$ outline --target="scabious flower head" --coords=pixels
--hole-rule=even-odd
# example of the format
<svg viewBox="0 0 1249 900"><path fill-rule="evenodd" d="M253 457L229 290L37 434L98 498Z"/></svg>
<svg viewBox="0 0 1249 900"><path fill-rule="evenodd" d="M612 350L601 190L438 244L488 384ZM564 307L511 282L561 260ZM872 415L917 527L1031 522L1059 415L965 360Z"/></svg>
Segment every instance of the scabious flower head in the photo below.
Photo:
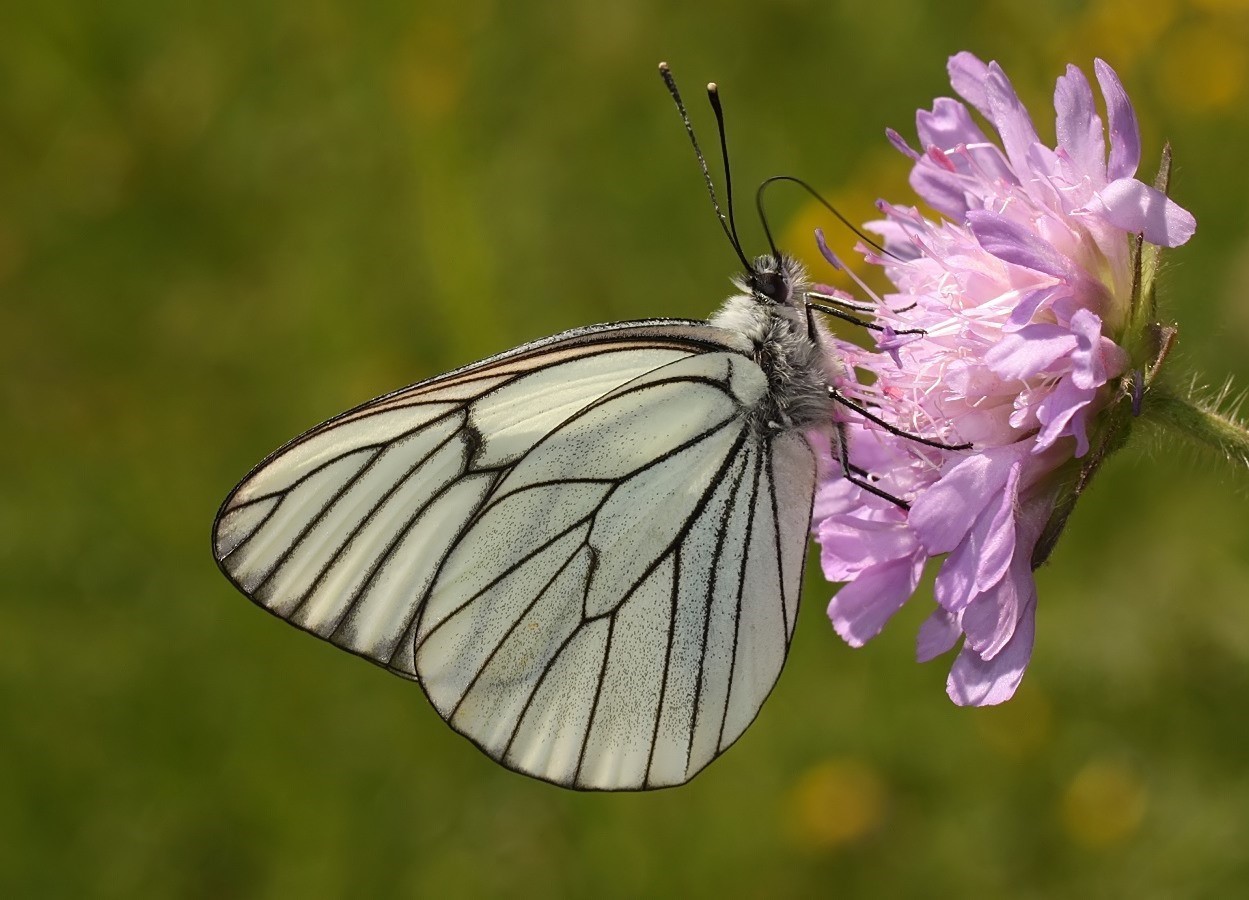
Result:
<svg viewBox="0 0 1249 900"><path fill-rule="evenodd" d="M850 483L830 458L817 495L813 525L829 580L847 582L828 606L836 632L854 647L871 639L914 592L929 559L942 557L934 586L936 609L920 629L916 654L923 662L962 644L947 681L947 694L960 705L1001 703L1015 692L1032 652L1037 595L1032 569L1048 551L1048 529L1060 524L1076 478L1091 470L1072 460L1100 457L1108 436L1098 425L1132 379L1143 320L1132 304L1140 295L1141 242L1170 248L1183 243L1195 232L1195 219L1160 191L1136 178L1141 145L1134 111L1113 69L1098 59L1094 67L1107 112L1104 128L1089 82L1074 65L1056 82L1056 148L1044 144L1001 67L961 52L949 61L950 81L963 102L943 97L917 115L918 151L892 131L889 140L913 161L909 184L941 217L932 219L914 208L880 203L884 219L867 227L883 236L885 254L861 247L870 262L881 265L896 290L877 300L878 342L874 351L839 343L848 365L873 377L840 385L841 392L900 430L951 445L970 442L972 450L956 451L925 446L846 411L841 424L852 465L871 473L875 487L910 502L908 511ZM993 127L995 140L976 122L969 105Z"/></svg>

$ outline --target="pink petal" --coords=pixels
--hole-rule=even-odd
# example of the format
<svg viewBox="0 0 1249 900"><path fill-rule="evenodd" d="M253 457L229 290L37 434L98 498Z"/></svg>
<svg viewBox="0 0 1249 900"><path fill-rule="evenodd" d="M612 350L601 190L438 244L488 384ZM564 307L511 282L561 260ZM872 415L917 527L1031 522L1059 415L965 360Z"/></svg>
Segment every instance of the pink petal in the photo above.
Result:
<svg viewBox="0 0 1249 900"><path fill-rule="evenodd" d="M1094 64L1095 73L1106 102L1110 142L1110 152L1106 172L1107 179L1112 180L1134 176L1139 165L1141 153L1140 131L1132 105L1117 75L1111 67L1101 59L1095 59Z"/></svg>
<svg viewBox="0 0 1249 900"><path fill-rule="evenodd" d="M994 373L1005 380L1025 380L1033 377L1048 369L1061 358L1073 352L1077 347L1077 337L1068 329L1058 325L1038 324L1027 326L1005 336L985 353L985 361Z"/></svg>
<svg viewBox="0 0 1249 900"><path fill-rule="evenodd" d="M923 554L917 554L913 557L895 560L867 569L854 581L839 590L829 603L827 611L836 633L852 647L859 647L878 634L887 622L912 595L922 574L925 561Z"/></svg>
<svg viewBox="0 0 1249 900"><path fill-rule="evenodd" d="M1093 400L1095 391L1077 388L1069 378L1065 378L1036 406L1036 416L1042 427L1036 438L1033 453L1041 453L1063 437L1070 435L1076 437L1077 442L1076 457L1084 456L1089 446L1086 432L1083 426L1084 418L1076 416Z"/></svg>
<svg viewBox="0 0 1249 900"><path fill-rule="evenodd" d="M990 62L988 69L986 89L990 112L988 117L999 133L1006 155L1020 180L1025 180L1029 170L1028 159L1029 150L1039 139L1029 114L1004 72L996 62Z"/></svg>
<svg viewBox="0 0 1249 900"><path fill-rule="evenodd" d="M961 625L969 645L982 659L990 660L1003 650L1013 636L1018 623L1022 601L1035 597L1036 589L1030 562L1035 540L1035 529L1030 529L1025 522L1020 530L1021 541L1017 546L1007 574L994 588L978 597L962 612Z"/></svg>
<svg viewBox="0 0 1249 900"><path fill-rule="evenodd" d="M944 151L954 149L960 145L985 143L987 139L983 132L975 123L965 105L949 98L936 98L931 111L919 110L916 115L917 131L922 147L934 146Z"/></svg>
<svg viewBox="0 0 1249 900"><path fill-rule="evenodd" d="M971 647L965 646L954 662L947 680L947 694L959 706L984 706L1000 704L1012 697L1021 681L1031 656L1035 634L1035 594L1023 606L1012 637L1005 647L990 660L982 659Z"/></svg>
<svg viewBox="0 0 1249 900"><path fill-rule="evenodd" d="M1015 516L1020 481L1024 461L1022 457L1016 459L1011 465L996 508L989 507L981 515L985 525L973 529L972 536L978 544L976 586L978 591L986 591L999 582L1005 574L1016 551Z"/></svg>
<svg viewBox="0 0 1249 900"><path fill-rule="evenodd" d="M981 659L990 660L996 656L1013 635L1018 620L1018 596L1017 585L1013 577L1004 579L990 591L975 598L963 611L961 618L962 627L967 637L967 644Z"/></svg>
<svg viewBox="0 0 1249 900"><path fill-rule="evenodd" d="M1082 389L1096 389L1105 384L1109 379L1121 373L1128 363L1126 351L1101 334L1102 322L1096 314L1086 309L1079 309L1071 316L1071 327L1079 342L1071 355L1073 384Z"/></svg>
<svg viewBox="0 0 1249 900"><path fill-rule="evenodd" d="M950 81L955 91L983 115L990 117L989 104L985 86L988 75L988 66L971 52L962 51L949 58L947 69Z"/></svg>
<svg viewBox="0 0 1249 900"><path fill-rule="evenodd" d="M1017 304L1010 314L1004 327L1005 331L1017 330L1029 324L1039 310L1055 298L1061 290L1065 290L1066 286L1060 282L1058 285L1050 284L1027 292L1021 295Z"/></svg>
<svg viewBox="0 0 1249 900"><path fill-rule="evenodd" d="M849 515L836 515L820 521L816 529L816 536L821 548L822 567L829 580L836 581L850 580L863 570L880 563L912 555L919 546L914 533L900 521L880 522Z"/></svg>
<svg viewBox="0 0 1249 900"><path fill-rule="evenodd" d="M970 540L965 539L946 556L942 562L934 583L934 598L938 605L953 614L960 614L976 595L976 569L975 546Z"/></svg>
<svg viewBox="0 0 1249 900"><path fill-rule="evenodd" d="M908 514L908 521L929 553L935 555L951 551L960 543L972 526L984 502L982 488L994 489L998 474L992 455L976 454L958 463L937 482L919 495Z"/></svg>
<svg viewBox="0 0 1249 900"><path fill-rule="evenodd" d="M1089 82L1081 70L1073 65L1068 65L1066 74L1057 79L1054 101L1056 112L1056 130L1058 145L1080 174L1092 179L1094 189L1101 187L1106 181L1105 164L1106 146L1100 118L1096 113L1094 97Z"/></svg>
<svg viewBox="0 0 1249 900"><path fill-rule="evenodd" d="M989 210L972 210L966 214L966 220L981 247L986 251L1001 260L1033 270L1064 278L1070 275L1070 264L1064 256L1056 251L1050 243L1041 239L1034 230Z"/></svg>
<svg viewBox="0 0 1249 900"><path fill-rule="evenodd" d="M1124 177L1113 181L1098 193L1089 205L1090 209L1099 213L1110 224L1127 232L1142 234L1146 242L1164 247L1177 247L1188 241L1195 232L1196 224L1193 215L1157 190L1133 178Z"/></svg>
<svg viewBox="0 0 1249 900"><path fill-rule="evenodd" d="M925 157L920 160L911 170L908 181L912 189L926 202L940 213L955 221L962 220L968 210L967 195L962 178L958 175L938 167Z"/></svg>
<svg viewBox="0 0 1249 900"><path fill-rule="evenodd" d="M958 617L938 606L928 618L922 623L917 636L916 654L918 662L927 662L947 652L954 647L961 633Z"/></svg>
<svg viewBox="0 0 1249 900"><path fill-rule="evenodd" d="M1003 487L1009 475L1012 463L1028 449L1015 445L999 448L994 448L965 457L935 483L917 497L908 516L909 523L930 555L950 552L961 543L972 527L981 511Z"/></svg>
<svg viewBox="0 0 1249 900"><path fill-rule="evenodd" d="M994 587L1002 580L1016 551L1014 518L1023 458L1015 458L1011 464L1007 478L999 493L991 498L962 542L948 555L939 572L934 587L934 596L938 604L952 613L963 611L975 598Z"/></svg>

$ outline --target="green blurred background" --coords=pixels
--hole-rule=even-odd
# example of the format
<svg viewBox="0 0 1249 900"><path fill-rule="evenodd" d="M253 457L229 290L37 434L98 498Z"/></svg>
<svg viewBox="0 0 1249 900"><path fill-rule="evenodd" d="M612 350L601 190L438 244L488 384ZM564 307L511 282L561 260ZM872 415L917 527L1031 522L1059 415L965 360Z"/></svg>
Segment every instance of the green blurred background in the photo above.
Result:
<svg viewBox="0 0 1249 900"><path fill-rule="evenodd" d="M1249 387L1249 2L1158 0L921 6L897 0L756 3L570 2L90 2L11 5L0 15L0 319L4 486L0 500L0 893L5 896L200 897L787 895L1226 896L1249 880L1249 480L1172 442L1143 440L1106 467L1041 579L1038 649L1017 700L998 710L957 710L943 695L947 660L916 666L912 641L929 601L921 597L864 651L843 647L822 614L830 589L812 570L789 668L752 730L692 785L652 795L576 795L504 771L446 728L415 687L275 621L232 591L210 560L208 530L218 502L257 459L297 432L363 399L542 335L584 323L658 315L705 316L726 292L734 259L715 224L677 117L654 71L670 59L709 144L714 132L698 88L712 77L722 85L740 185L780 171L810 178L854 219L872 218L876 196L906 202L906 163L882 138L886 125L913 136L913 109L946 92L945 57L962 48L1002 62L1047 131L1053 80L1067 63L1107 57L1127 83L1143 122L1149 174L1164 137L1175 143L1174 196L1199 219L1197 239L1171 256L1163 291L1183 329L1175 367ZM844 252L853 241L793 194L773 198L786 247L809 254L811 227L824 223ZM748 246L763 246L752 216L744 216Z"/></svg>

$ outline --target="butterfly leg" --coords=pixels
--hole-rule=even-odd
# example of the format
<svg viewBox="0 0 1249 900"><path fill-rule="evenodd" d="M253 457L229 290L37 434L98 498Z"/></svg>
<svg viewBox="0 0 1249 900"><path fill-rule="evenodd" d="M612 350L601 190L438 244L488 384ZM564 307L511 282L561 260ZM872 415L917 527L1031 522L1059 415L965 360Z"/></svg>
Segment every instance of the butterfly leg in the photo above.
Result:
<svg viewBox="0 0 1249 900"><path fill-rule="evenodd" d="M807 305L809 309L813 309L863 328L874 331L884 331L884 326L867 321L837 307L808 301ZM905 329L892 332L896 335L925 335L925 331L921 329ZM859 308L855 305L840 301L835 298L827 298L843 306L858 311ZM808 297L813 296L825 298L825 295L808 294Z"/></svg>
<svg viewBox="0 0 1249 900"><path fill-rule="evenodd" d="M972 443L955 444L955 445L939 442L901 429L870 412L866 407L848 398L834 387L829 384L828 391L831 400L855 412L894 435L907 439L925 446L946 450L965 450L972 449Z"/></svg>
<svg viewBox="0 0 1249 900"><path fill-rule="evenodd" d="M845 423L840 421L835 423L837 434L838 454L844 477L854 485L905 510L909 510L910 506L907 502L875 486L868 481L869 473L865 470L851 464L849 458L847 429Z"/></svg>

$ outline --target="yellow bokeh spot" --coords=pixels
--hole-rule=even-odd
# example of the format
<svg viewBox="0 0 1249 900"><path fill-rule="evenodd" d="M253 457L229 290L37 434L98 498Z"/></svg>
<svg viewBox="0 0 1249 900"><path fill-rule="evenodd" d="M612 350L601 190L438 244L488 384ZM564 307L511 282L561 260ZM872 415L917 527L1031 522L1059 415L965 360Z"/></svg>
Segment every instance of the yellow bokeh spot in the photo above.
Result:
<svg viewBox="0 0 1249 900"><path fill-rule="evenodd" d="M881 825L886 812L887 790L882 779L873 768L860 760L850 759L829 759L814 766L801 775L789 792L786 804L786 821L792 841L804 850L815 852L833 850L858 840L872 833Z"/></svg>
<svg viewBox="0 0 1249 900"><path fill-rule="evenodd" d="M464 35L448 20L430 19L419 22L404 39L394 70L394 85L396 97L402 107L424 121L435 121L446 117L456 109L465 87L466 60Z"/></svg>
<svg viewBox="0 0 1249 900"><path fill-rule="evenodd" d="M1060 813L1064 829L1074 841L1092 849L1101 849L1123 842L1136 833L1144 817L1147 805L1147 791L1137 775L1125 765L1114 761L1103 760L1090 762L1075 775L1063 792Z"/></svg>
<svg viewBox="0 0 1249 900"><path fill-rule="evenodd" d="M1181 29L1162 46L1158 69L1159 92L1164 103L1179 112L1197 115L1221 111L1241 102L1249 69L1249 53L1245 45L1245 38L1217 22L1203 22Z"/></svg>
<svg viewBox="0 0 1249 900"><path fill-rule="evenodd" d="M1052 718L1051 707L1047 697L1032 682L1026 682L1009 702L977 711L975 720L981 736L988 745L1002 755L1013 758L1026 758L1044 747L1052 735Z"/></svg>

